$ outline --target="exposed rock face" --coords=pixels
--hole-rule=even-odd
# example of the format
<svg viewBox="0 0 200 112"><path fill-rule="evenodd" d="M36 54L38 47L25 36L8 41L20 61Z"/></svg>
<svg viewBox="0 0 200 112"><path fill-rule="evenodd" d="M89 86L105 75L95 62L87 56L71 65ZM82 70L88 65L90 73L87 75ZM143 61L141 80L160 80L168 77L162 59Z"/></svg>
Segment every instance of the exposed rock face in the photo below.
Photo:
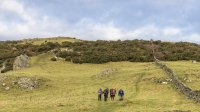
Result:
<svg viewBox="0 0 200 112"><path fill-rule="evenodd" d="M14 62L13 65L13 70L19 70L25 68L27 68L29 65L29 57L26 55L21 55L17 57L16 57Z"/></svg>

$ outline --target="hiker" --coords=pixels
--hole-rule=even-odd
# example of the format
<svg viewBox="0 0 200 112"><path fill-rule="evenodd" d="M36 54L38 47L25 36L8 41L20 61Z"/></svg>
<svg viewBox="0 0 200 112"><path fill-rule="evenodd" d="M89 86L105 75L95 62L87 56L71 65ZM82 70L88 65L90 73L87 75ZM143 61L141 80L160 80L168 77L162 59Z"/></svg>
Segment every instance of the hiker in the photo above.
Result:
<svg viewBox="0 0 200 112"><path fill-rule="evenodd" d="M103 91L104 97L104 101L107 101L108 96L109 92L109 89L107 88Z"/></svg>
<svg viewBox="0 0 200 112"><path fill-rule="evenodd" d="M101 97L103 93L103 92L101 88L98 90L98 101L101 101Z"/></svg>
<svg viewBox="0 0 200 112"><path fill-rule="evenodd" d="M124 92L121 88L118 92L118 96L121 98L118 100L122 101L123 100Z"/></svg>
<svg viewBox="0 0 200 112"><path fill-rule="evenodd" d="M114 101L114 98L116 93L116 89L112 89L114 88L110 89L110 95L111 101Z"/></svg>

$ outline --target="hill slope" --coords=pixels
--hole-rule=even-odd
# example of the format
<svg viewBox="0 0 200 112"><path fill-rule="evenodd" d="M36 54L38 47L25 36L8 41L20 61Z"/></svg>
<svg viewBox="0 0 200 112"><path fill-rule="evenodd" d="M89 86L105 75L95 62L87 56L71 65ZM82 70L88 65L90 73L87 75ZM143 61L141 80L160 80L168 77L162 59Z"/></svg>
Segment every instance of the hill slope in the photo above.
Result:
<svg viewBox="0 0 200 112"><path fill-rule="evenodd" d="M52 43L56 42L60 43L68 41L66 42L80 42L81 40L75 38L67 37L52 37L50 38L41 38L27 39L21 40L20 44L30 43L36 45L41 45L42 43L49 42L54 42Z"/></svg>
<svg viewBox="0 0 200 112"><path fill-rule="evenodd" d="M80 112L134 112L138 111L143 112L148 112L181 110L185 110L198 111L200 105L192 101L185 98L182 94L178 92L173 88L171 84L162 84L163 80L167 79L167 78L163 71L157 67L152 63L142 63L120 62L115 62L103 64L75 64L61 60L55 61L57 62L49 61L53 54L40 54L42 55L35 56L31 58L31 65L29 68L17 71L13 71L6 73L6 75L13 76L36 76L45 78L50 80L46 82L46 85L38 89L32 90L26 90L12 89L9 91L1 90L0 95L0 102L1 106L0 111L4 111L6 112L10 111L33 112ZM170 66L174 68L179 76L180 77L185 77L181 74L188 74L187 77L193 79L191 83L185 83L197 89L200 85L199 80L196 76L199 70L200 64L193 64L187 61L182 61L180 62L167 62ZM122 102L118 101L118 97L116 97L116 100L112 102L110 100L107 102L102 101L100 102L97 101L97 91L100 87L103 88L111 88L113 87L117 89L123 88L125 91L125 100ZM107 68L111 68L116 69L116 71L101 79L95 76Z"/></svg>
<svg viewBox="0 0 200 112"><path fill-rule="evenodd" d="M182 42L173 43L171 42L152 41L142 40L128 40L120 41L122 40L114 41L104 41L106 40L89 41L81 40L73 38L65 37L58 37L56 38L50 38L40 39L40 38L17 41L10 41L0 42L0 66L1 68L6 61L5 68L2 72L6 72L13 69L12 65L15 57L25 53L29 56L36 56L43 53L52 52L58 57L64 58L67 61L75 63L98 63L98 64L102 63L113 62L127 61L134 62L154 62L153 54L154 55L159 59L165 61L191 60L200 61L200 45L194 43ZM154 54L152 51L154 48Z"/></svg>

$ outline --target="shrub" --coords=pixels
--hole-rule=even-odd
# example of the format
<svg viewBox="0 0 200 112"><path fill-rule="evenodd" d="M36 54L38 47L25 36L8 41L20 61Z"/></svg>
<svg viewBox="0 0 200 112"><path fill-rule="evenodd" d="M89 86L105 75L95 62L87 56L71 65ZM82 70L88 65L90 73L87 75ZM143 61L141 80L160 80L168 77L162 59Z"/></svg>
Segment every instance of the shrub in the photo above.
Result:
<svg viewBox="0 0 200 112"><path fill-rule="evenodd" d="M71 61L71 57L67 56L65 59L65 61Z"/></svg>
<svg viewBox="0 0 200 112"><path fill-rule="evenodd" d="M53 58L52 56L51 61L57 61L57 60L54 56Z"/></svg>

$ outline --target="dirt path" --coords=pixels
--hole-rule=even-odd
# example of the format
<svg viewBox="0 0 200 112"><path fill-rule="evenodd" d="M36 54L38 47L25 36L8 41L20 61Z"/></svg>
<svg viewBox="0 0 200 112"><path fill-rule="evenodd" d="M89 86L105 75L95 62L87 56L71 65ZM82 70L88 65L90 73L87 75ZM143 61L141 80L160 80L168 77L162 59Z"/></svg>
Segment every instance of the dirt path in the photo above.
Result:
<svg viewBox="0 0 200 112"><path fill-rule="evenodd" d="M134 98L138 95L140 91L140 87L139 84L144 76L146 75L142 73L141 75L140 73L140 75L137 79L135 83L135 86L133 88L133 94L131 96L130 95L128 99Z"/></svg>

